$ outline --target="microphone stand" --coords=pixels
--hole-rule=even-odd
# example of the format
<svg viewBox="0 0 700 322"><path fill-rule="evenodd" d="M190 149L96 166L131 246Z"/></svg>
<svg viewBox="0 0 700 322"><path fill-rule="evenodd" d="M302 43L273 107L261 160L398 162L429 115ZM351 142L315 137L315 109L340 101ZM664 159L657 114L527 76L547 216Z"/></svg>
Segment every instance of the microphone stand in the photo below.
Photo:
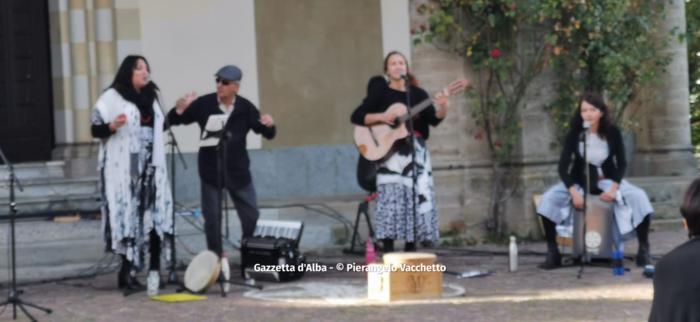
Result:
<svg viewBox="0 0 700 322"><path fill-rule="evenodd" d="M217 150L218 155L217 166L217 175L223 173L223 178L219 177L219 182L218 193L220 193L223 200L220 206L221 207L220 214L218 219L220 224L221 224L224 213L227 209L227 195L228 189L227 166L226 162L227 158L226 152L227 148L226 144L228 136L225 126L227 125L223 121L222 123ZM222 271L218 278L218 279L220 285L221 297L227 297L225 286L226 282ZM218 230L221 252L218 254L220 261L224 259L223 240L223 236L221 230L221 226L219 226Z"/></svg>
<svg viewBox="0 0 700 322"><path fill-rule="evenodd" d="M15 223L17 212L15 198L15 183L21 192L23 188L14 171L13 166L5 156L0 148L0 157L9 170L9 179L10 187L9 192L10 224L11 246L11 284L7 300L1 303L0 306L12 305L13 320L17 320L17 307L33 321L37 321L27 310L26 306L51 314L52 310L35 304L24 301L20 298L21 291L17 290L16 279L16 252L15 229Z"/></svg>
<svg viewBox="0 0 700 322"><path fill-rule="evenodd" d="M404 80L406 93L406 101L408 112L408 122L407 122L410 140L411 149L412 167L412 207L413 225L414 247L417 247L418 241L416 220L417 220L416 190L417 182L417 172L418 168L416 164L415 137L413 115L411 114L410 83L410 78L407 73L401 76Z"/></svg>
<svg viewBox="0 0 700 322"><path fill-rule="evenodd" d="M580 263L579 270L577 275L577 279L581 279L584 271L584 261L589 261L587 252L586 237L587 227L586 223L587 203L587 198L590 192L590 167L587 158L587 134L589 130L590 125L584 123L584 130L581 135L580 142L583 142L583 157L585 165L584 171L585 173L585 180L583 198L583 207L581 219L582 221L582 233L580 237L579 236L582 247L582 252L580 258Z"/></svg>
<svg viewBox="0 0 700 322"><path fill-rule="evenodd" d="M171 216L172 220L172 231L171 252L171 259L169 267L168 280L168 284L180 285L177 273L176 241L175 236L176 220L175 216L176 208L176 172L175 155L177 154L182 164L184 169L187 169L187 165L178 144L169 122L167 115L161 111L163 113L165 122L164 123L170 139L168 143L170 147L170 159L171 181L170 180L172 202L173 204Z"/></svg>
<svg viewBox="0 0 700 322"><path fill-rule="evenodd" d="M211 134L218 135L219 139L217 150L218 155L217 162L217 174L222 174L223 178L219 177L219 190L223 199L221 206L223 208L220 213L219 222L221 223L224 212L227 212L228 208L227 200L228 186L228 175L227 166L228 154L227 143L229 134L226 128L226 123L222 121L222 127L220 132ZM228 280L225 280L222 271L219 276L218 279L220 286L221 296L226 298L227 294L225 283L238 285L250 288L262 289L262 286L240 282L231 281L232 274L229 269L229 275ZM228 260L228 258L223 256L224 255L223 244L224 236L219 226L221 253L217 254L221 260ZM226 213L226 218L228 218L228 213ZM228 227L228 219L226 223Z"/></svg>

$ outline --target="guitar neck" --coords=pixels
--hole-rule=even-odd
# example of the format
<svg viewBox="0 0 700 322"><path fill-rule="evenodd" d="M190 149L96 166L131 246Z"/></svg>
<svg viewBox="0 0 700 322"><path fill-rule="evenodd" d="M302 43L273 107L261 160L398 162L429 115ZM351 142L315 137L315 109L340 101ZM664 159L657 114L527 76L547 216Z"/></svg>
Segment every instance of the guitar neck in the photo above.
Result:
<svg viewBox="0 0 700 322"><path fill-rule="evenodd" d="M410 118L408 117L413 117L418 114L424 110L432 104L432 98L428 98L410 108L409 113L406 114L400 117L399 120L401 123L405 122Z"/></svg>
<svg viewBox="0 0 700 322"><path fill-rule="evenodd" d="M408 112L397 119L401 123L405 122L416 115L420 113L428 107L432 105L433 99L429 97L425 99L418 104L411 107L409 106ZM463 90L469 86L469 82L464 79L458 79L449 84L448 87L445 88L440 92L444 95L449 96L454 94Z"/></svg>

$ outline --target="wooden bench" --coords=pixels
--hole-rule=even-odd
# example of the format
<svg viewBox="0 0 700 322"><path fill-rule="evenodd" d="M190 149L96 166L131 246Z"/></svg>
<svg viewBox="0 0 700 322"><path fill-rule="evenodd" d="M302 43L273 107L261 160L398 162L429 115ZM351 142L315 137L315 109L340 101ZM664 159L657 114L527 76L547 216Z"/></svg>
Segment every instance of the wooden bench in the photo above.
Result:
<svg viewBox="0 0 700 322"><path fill-rule="evenodd" d="M557 234L556 241L559 246L561 253L570 253L572 249L573 245L573 238L569 237L564 237ZM536 212L540 202L541 202L542 194L533 194L533 201L534 207ZM538 220L541 233L544 235L544 228L541 220Z"/></svg>

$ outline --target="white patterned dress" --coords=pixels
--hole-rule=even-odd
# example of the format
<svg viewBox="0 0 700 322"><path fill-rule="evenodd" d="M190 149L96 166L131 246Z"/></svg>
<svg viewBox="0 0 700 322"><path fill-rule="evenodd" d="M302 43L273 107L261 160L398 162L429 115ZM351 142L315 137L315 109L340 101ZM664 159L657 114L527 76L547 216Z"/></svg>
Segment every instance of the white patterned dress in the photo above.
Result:
<svg viewBox="0 0 700 322"><path fill-rule="evenodd" d="M153 101L154 119L154 128L145 128L141 126L139 109L134 104L126 100L113 89L108 89L99 97L92 115L92 124L104 124L112 121L120 114L125 113L128 122L107 138L101 140L98 162L98 171L101 175L102 207L102 231L107 250L123 255L138 268L142 268L141 256L147 248L148 235L153 229L162 241L161 245L166 251L166 259L170 261L169 246L173 232L172 217L173 203L168 181L162 130L164 118L157 100ZM152 192L149 204L145 205L142 215L139 209L143 187ZM151 184L143 184L144 170L152 176Z"/></svg>
<svg viewBox="0 0 700 322"><path fill-rule="evenodd" d="M437 241L439 237L439 230L430 156L423 138L417 137L415 141L417 171L415 229L415 235L414 230L413 199L412 195L413 191L412 177L413 169L410 142L402 142L399 149L385 161L381 163L377 178L378 198L375 210L376 238L381 239L386 238L404 240L408 242L423 241Z"/></svg>

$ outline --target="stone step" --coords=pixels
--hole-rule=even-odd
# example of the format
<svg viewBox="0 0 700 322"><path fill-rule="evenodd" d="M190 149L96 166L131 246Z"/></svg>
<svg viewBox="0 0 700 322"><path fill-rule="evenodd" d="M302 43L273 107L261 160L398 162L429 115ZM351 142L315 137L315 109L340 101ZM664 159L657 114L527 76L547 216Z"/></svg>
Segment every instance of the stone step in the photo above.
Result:
<svg viewBox="0 0 700 322"><path fill-rule="evenodd" d="M18 216L42 213L52 213L50 212L65 213L71 211L79 212L99 210L100 204L101 197L99 193L89 193L85 194L71 194L46 197L40 197L18 198L16 201ZM0 198L0 215L4 215L9 214L9 199L5 198Z"/></svg>
<svg viewBox="0 0 700 322"><path fill-rule="evenodd" d="M655 211L655 218L660 219L667 219L680 218L679 208L682 202L683 196L687 187L693 178L689 178L685 176L652 176L648 177L630 177L626 178L629 182L642 188L648 195Z"/></svg>
<svg viewBox="0 0 700 322"><path fill-rule="evenodd" d="M651 231L675 231L684 229L684 225L681 217L677 218L669 219L653 219L651 223Z"/></svg>
<svg viewBox="0 0 700 322"><path fill-rule="evenodd" d="M15 199L19 215L56 212L81 211L99 209L99 179L94 169L94 165L84 171L88 175L73 176L70 169L76 160L68 159L43 162L32 162L15 164L14 169L24 191L19 191L19 186L15 185ZM8 169L0 165L0 216L9 214L10 190ZM89 160L91 156L85 155L79 160Z"/></svg>
<svg viewBox="0 0 700 322"><path fill-rule="evenodd" d="M60 278L81 275L95 271L98 263L105 264L112 261L116 266L119 262L119 258L104 258L110 254L105 252L101 231L101 220L84 219L73 223L58 223L46 220L20 220L16 225L16 248L17 278L21 282ZM205 245L203 233L186 222L182 218L178 218L176 226L178 234L177 253L179 261L188 262L191 258L188 249L198 252L204 249ZM0 263L9 263L8 257L10 245L9 238L1 238L0 243ZM7 276L8 266L3 264L0 268L0 276ZM9 223L1 223L0 231L9 233Z"/></svg>
<svg viewBox="0 0 700 322"><path fill-rule="evenodd" d="M57 223L52 221L21 218L16 225L16 259L18 267L18 281L23 282L70 277L94 272L99 267L104 267L110 258L105 258L104 246L101 233L101 220L85 219L72 223ZM261 201L261 219L300 220L305 223L300 249L304 254L317 254L340 249L347 247L352 225L346 226L340 221L352 224L357 206L356 198L339 201L321 201L317 203L309 200L294 200L270 202ZM179 212L176 218L176 251L179 265L187 265L193 256L206 248L202 215L195 216L190 213L202 213L196 210L189 212ZM239 253L233 246L240 238L240 223L235 211L229 210L229 220L230 242L223 243L231 261L240 262ZM9 263L9 238L5 238L9 232L9 223L0 221L0 230L4 238L0 238L0 263ZM7 276L9 266L0 264L0 276ZM367 237L363 222L362 240ZM309 209L318 209L324 214ZM111 260L118 264L118 258Z"/></svg>
<svg viewBox="0 0 700 322"><path fill-rule="evenodd" d="M16 176L22 183L28 180L46 178L60 178L65 176L65 161L61 160L56 161L38 162L34 162L13 164L14 171ZM4 164L0 166L0 185L6 185L9 179L9 170Z"/></svg>
<svg viewBox="0 0 700 322"><path fill-rule="evenodd" d="M51 198L69 195L78 195L98 193L99 181L98 177L94 176L92 177L70 178L38 178L21 181L24 190L20 191L15 186L15 196L18 203L25 198L30 198L47 197ZM0 196L6 199L9 199L10 188L8 184L0 185Z"/></svg>

